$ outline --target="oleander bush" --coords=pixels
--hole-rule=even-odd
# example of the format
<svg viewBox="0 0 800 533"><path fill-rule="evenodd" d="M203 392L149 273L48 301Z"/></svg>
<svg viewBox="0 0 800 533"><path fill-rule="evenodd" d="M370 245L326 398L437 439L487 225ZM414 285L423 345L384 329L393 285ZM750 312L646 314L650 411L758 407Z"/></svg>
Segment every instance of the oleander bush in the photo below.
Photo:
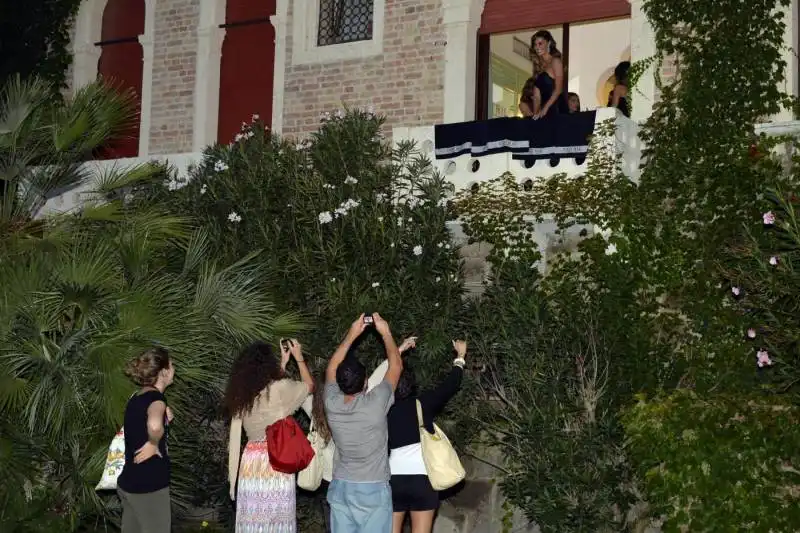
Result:
<svg viewBox="0 0 800 533"><path fill-rule="evenodd" d="M383 119L360 109L323 116L319 131L300 145L273 135L257 117L243 127L233 144L210 147L188 181L170 180L159 186L135 191L136 202L169 206L173 213L193 216L212 242L211 255L226 263L251 257L263 268L259 286L273 295L281 311L298 314L305 326L298 336L318 376L352 320L362 312L379 312L390 322L395 338L418 335L418 348L406 358L424 387L432 384L448 370L452 359L451 339L467 334L461 325L463 290L458 253L447 228L449 185L409 143L392 148L380 133ZM465 443L473 428L460 423L471 409L466 391L450 404L450 417L441 424L457 443ZM301 497L301 530L310 531L321 525L316 499L325 495L315 494L311 500ZM224 446L216 458L216 478L208 483L219 488L209 503L227 505ZM370 337L358 349L367 366L374 367L385 357L376 338Z"/></svg>

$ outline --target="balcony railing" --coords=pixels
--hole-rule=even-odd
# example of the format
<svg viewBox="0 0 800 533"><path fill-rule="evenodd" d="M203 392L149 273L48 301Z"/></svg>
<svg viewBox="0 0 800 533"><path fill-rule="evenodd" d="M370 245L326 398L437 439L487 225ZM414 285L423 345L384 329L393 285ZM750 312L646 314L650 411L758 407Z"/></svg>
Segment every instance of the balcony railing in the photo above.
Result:
<svg viewBox="0 0 800 533"><path fill-rule="evenodd" d="M436 168L458 189L470 187L474 184L496 178L509 171L522 183L531 179L536 180L559 174L574 176L582 174L597 154L590 150L585 158L562 157L548 160L544 159L533 162L513 158L511 153L500 153L478 157L467 154L448 159L435 159L435 140L434 125L417 127L395 127L392 132L394 141L415 140L418 148L433 161ZM600 131L601 124L613 121L616 127L607 139L597 139L597 146L614 150L621 158L623 172L632 180L638 180L642 149L642 145L638 135L639 127L637 123L627 118L614 108L599 108L595 116L595 130Z"/></svg>

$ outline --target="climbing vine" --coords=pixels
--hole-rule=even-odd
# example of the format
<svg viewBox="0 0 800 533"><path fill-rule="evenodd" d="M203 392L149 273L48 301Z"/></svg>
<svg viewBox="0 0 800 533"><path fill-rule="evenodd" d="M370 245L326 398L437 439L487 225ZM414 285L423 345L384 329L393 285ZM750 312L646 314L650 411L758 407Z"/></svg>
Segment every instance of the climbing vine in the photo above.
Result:
<svg viewBox="0 0 800 533"><path fill-rule="evenodd" d="M12 76L19 75L24 79L34 75L51 83L55 90L65 89L67 73L72 61L72 52L70 48L71 29L82 0L29 0L25 1L13 0L0 0L0 86L4 85Z"/></svg>
<svg viewBox="0 0 800 533"><path fill-rule="evenodd" d="M659 93L652 114L639 131L645 146L638 183L626 179L614 158L595 157L582 176L573 179L560 175L526 187L508 176L461 195L457 203L471 239L492 244L493 277L482 300L473 305L474 334L493 377L483 383L488 399L500 398L501 412L488 409L483 422L505 454L507 473L503 486L506 496L545 531L594 531L657 520L668 531L704 529L714 518L716 530L743 530L752 516L772 511L744 492L736 497L749 498L747 513L719 513L721 499L732 496L699 479L707 473L698 464L722 465L729 459L713 451L726 446L724 434L715 445L713 427L726 413L757 395L759 405L773 401L760 396L769 371L746 335L752 316L736 301L732 276L738 256L729 252L745 239L743 229L775 206L765 199L768 188L791 190L796 180L772 154L776 142L756 136L756 126L794 102L781 88L785 77L784 44L787 0L755 0L744 9L741 0L644 0L643 8L653 28L657 50L655 58L635 64L634 80L653 64ZM769 446L753 446L746 454L752 461L791 466L794 457L780 443L795 441L791 436ZM558 228L551 240L573 242L563 247L524 244L547 213ZM705 436L703 441L683 438L681 449L665 447L684 430ZM783 484L785 475L753 481L756 491ZM718 415L689 425L704 402ZM740 432L760 432L766 407ZM697 401L670 400L673 392L691 388ZM548 263L543 278L530 260L543 253ZM677 66L673 75L660 70L668 63ZM776 464L764 454L785 453ZM669 424L650 423L656 412ZM665 482L658 469L676 475Z"/></svg>

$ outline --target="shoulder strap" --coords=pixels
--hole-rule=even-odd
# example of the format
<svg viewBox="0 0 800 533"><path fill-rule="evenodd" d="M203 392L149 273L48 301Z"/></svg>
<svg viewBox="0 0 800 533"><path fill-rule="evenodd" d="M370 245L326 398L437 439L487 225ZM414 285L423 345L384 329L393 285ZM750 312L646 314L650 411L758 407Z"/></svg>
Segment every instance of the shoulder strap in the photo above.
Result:
<svg viewBox="0 0 800 533"><path fill-rule="evenodd" d="M420 428L424 428L424 422L422 408L420 400L416 400L416 405L418 424Z"/></svg>

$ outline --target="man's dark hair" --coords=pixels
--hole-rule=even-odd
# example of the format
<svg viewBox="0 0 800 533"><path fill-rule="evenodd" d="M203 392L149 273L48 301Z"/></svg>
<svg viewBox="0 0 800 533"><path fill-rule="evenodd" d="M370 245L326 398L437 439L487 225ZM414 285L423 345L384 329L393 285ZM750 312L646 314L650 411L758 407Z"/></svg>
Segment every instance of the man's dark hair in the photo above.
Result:
<svg viewBox="0 0 800 533"><path fill-rule="evenodd" d="M353 395L364 391L367 377L366 367L354 356L348 355L337 368L336 373L336 381L343 394L348 395Z"/></svg>

